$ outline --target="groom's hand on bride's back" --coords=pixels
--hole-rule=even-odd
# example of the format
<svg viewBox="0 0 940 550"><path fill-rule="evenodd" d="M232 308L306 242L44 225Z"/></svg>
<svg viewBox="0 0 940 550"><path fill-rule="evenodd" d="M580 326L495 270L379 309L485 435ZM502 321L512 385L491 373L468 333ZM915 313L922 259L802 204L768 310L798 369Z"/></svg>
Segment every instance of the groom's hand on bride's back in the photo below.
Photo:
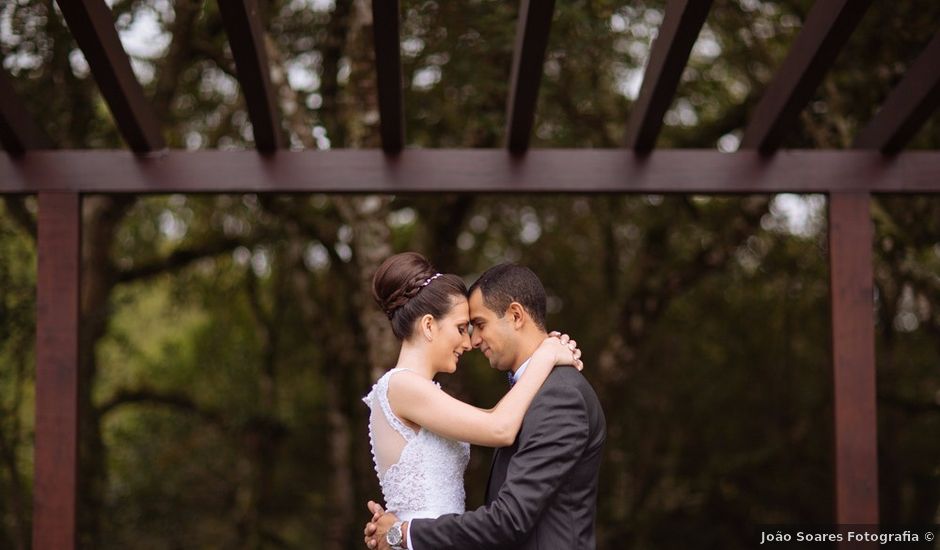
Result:
<svg viewBox="0 0 940 550"><path fill-rule="evenodd" d="M367 507L372 514L372 518L369 523L374 523L386 512L381 505L371 500L367 502Z"/></svg>
<svg viewBox="0 0 940 550"><path fill-rule="evenodd" d="M378 520L384 512L382 506L375 502L370 500L367 504L368 509L372 515L371 519L365 524L364 533L364 541L367 547L372 548L376 547L374 540L376 528L376 524Z"/></svg>
<svg viewBox="0 0 940 550"><path fill-rule="evenodd" d="M385 512L382 506L373 501L369 501L367 506L373 518L366 525L364 531L364 541L367 547L374 550L385 550L390 549L386 540L386 534L391 526L398 520L395 515Z"/></svg>

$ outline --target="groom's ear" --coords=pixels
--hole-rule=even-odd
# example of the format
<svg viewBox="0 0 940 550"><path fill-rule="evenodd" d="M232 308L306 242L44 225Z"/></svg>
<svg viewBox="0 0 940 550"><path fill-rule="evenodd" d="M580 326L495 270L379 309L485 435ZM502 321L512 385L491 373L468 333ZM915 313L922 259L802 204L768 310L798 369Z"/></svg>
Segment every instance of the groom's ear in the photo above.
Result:
<svg viewBox="0 0 940 550"><path fill-rule="evenodd" d="M517 302L511 302L507 309L507 314L514 329L520 329L524 326L526 319L526 312L523 306Z"/></svg>

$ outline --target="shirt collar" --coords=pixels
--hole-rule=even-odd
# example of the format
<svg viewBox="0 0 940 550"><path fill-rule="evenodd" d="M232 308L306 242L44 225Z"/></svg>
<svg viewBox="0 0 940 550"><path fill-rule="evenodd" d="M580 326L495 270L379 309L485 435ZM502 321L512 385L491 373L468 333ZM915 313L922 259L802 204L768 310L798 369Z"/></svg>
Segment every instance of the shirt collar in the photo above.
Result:
<svg viewBox="0 0 940 550"><path fill-rule="evenodd" d="M520 366L512 375L512 379L514 383L518 381L529 364L531 360L531 357L524 362Z"/></svg>

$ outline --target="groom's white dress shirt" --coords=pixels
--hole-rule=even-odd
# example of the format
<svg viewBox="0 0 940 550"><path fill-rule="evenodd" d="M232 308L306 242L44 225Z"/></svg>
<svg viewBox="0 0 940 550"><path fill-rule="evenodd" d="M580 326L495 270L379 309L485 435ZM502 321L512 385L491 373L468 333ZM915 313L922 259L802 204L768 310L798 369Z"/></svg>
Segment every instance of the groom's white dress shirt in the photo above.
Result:
<svg viewBox="0 0 940 550"><path fill-rule="evenodd" d="M512 383L515 384L520 378L528 366L529 362L531 361L531 357L524 362L520 366L512 375ZM407 534L407 548L410 550L416 550L412 543L412 536L411 522L409 522L409 528Z"/></svg>
<svg viewBox="0 0 940 550"><path fill-rule="evenodd" d="M531 357L524 362L523 362L517 370L512 374L513 383L519 382L518 381L528 366L530 361L531 361Z"/></svg>

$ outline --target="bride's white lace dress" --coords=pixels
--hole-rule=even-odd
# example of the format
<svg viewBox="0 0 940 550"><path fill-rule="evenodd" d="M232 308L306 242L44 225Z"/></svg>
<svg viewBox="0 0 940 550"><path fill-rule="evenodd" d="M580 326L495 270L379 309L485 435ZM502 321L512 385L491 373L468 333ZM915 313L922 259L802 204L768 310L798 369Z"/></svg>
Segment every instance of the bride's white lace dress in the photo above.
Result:
<svg viewBox="0 0 940 550"><path fill-rule="evenodd" d="M383 493L386 510L393 513L402 521L409 521L415 518L435 518L443 514L464 512L465 506L464 473L469 459L469 444L444 438L423 428L415 432L393 413L388 400L388 387L390 378L409 369L395 368L383 375L363 400L371 409L369 431L374 464Z"/></svg>

